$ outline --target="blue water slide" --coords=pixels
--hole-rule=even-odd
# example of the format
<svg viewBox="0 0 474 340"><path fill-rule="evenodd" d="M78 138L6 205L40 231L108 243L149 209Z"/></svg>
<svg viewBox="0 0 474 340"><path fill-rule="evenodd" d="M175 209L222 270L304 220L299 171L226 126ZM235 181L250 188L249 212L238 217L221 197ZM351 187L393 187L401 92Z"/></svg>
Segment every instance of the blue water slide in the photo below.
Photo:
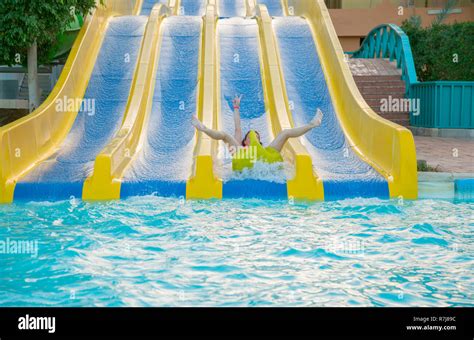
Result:
<svg viewBox="0 0 474 340"><path fill-rule="evenodd" d="M154 5L157 4L161 4L168 5L168 0L143 0L142 6L141 10L140 15L144 15L149 16Z"/></svg>
<svg viewBox="0 0 474 340"><path fill-rule="evenodd" d="M56 153L38 165L17 183L15 191L15 200L50 200L65 199L71 197L82 197L82 188L84 180L91 173L96 155L104 148L120 127L129 94L139 52L147 20L147 16L126 16L111 19L95 65L79 112L70 132ZM57 103L64 105L74 105L75 98L63 98L64 103Z"/></svg>
<svg viewBox="0 0 474 340"><path fill-rule="evenodd" d="M305 136L303 140L312 157L314 166L317 173L323 179L325 198L327 200L354 197L378 197L389 198L388 184L384 178L369 165L360 159L352 150L349 143L344 134L337 117L326 82L310 27L305 19L297 17L274 18L273 23L281 57L281 61L289 100L295 125L299 126L308 123L314 115L318 107L325 113L322 126L313 130Z"/></svg>
<svg viewBox="0 0 474 340"><path fill-rule="evenodd" d="M179 5L179 13L180 15L191 16L202 16L205 14L206 8L207 0L180 0Z"/></svg>
<svg viewBox="0 0 474 340"><path fill-rule="evenodd" d="M257 0L257 4L262 4L266 6L270 15L275 17L279 17L284 16L284 14L281 0Z"/></svg>
<svg viewBox="0 0 474 340"><path fill-rule="evenodd" d="M261 72L258 30L256 19L234 18L219 20L217 30L220 53L219 57L220 63L220 115L221 129L232 135L234 134L234 127L232 99L236 95L243 95L241 102L241 121L243 136L250 130L255 130L259 132L263 145L268 145L274 139L266 112L265 106ZM233 179L233 172L226 172L231 174L230 178L224 175L223 197L255 197L266 198L287 196L285 181L278 183L268 181L245 178ZM229 158L223 161L229 163Z"/></svg>
<svg viewBox="0 0 474 340"><path fill-rule="evenodd" d="M161 26L163 34L154 91L152 110L148 121L145 140L143 147L136 159L125 174L121 189L121 197L156 193L162 196L185 196L186 181L190 176L192 165L195 130L191 124L191 117L196 114L196 99L198 84L198 69L201 38L202 19L198 17L184 16L173 16L165 19Z"/></svg>
<svg viewBox="0 0 474 340"><path fill-rule="evenodd" d="M219 9L219 16L222 17L242 17L246 16L246 3L245 5L246 0L220 0L218 1Z"/></svg>

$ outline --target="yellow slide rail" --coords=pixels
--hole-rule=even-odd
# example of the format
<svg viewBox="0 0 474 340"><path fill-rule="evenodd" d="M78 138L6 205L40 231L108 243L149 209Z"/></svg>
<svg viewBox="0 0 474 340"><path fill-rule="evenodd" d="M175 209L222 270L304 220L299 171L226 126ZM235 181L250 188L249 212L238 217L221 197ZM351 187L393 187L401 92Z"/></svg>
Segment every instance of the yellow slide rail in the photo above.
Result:
<svg viewBox="0 0 474 340"><path fill-rule="evenodd" d="M70 130L79 110L78 104L64 111L57 110L57 102L67 100L76 102L76 99L82 100L88 84L110 18L117 15L134 15L140 12L142 0L105 0L105 6L100 6L90 15L86 19L83 26L76 39L60 77L58 81L48 98L32 113L18 120L0 128L0 203L9 203L13 201L14 189L18 179L37 164L55 152Z"/></svg>
<svg viewBox="0 0 474 340"><path fill-rule="evenodd" d="M349 68L345 61L343 51L334 28L328 11L323 0L312 1L302 0L286 0L296 15L303 16L309 21L318 47L318 51L329 89L338 118L352 148L360 157L385 177L389 185L390 197L395 198L416 199L418 191L417 182L417 175L416 152L413 136L409 130L403 127L384 119L376 114L363 99L356 85Z"/></svg>
<svg viewBox="0 0 474 340"><path fill-rule="evenodd" d="M178 15L180 3L180 0L169 0L168 2L168 6L171 15Z"/></svg>
<svg viewBox="0 0 474 340"><path fill-rule="evenodd" d="M287 1L288 0L280 0L282 8L283 14L284 16L288 16L290 15L288 6Z"/></svg>
<svg viewBox="0 0 474 340"><path fill-rule="evenodd" d="M216 89L216 25L217 19L216 6L213 4L209 4L206 9L206 14L203 19L204 20L200 55L199 86L197 100L197 111L198 117L205 125L214 129L218 129ZM218 143L199 131L196 135L196 142L194 150L194 158L192 174L186 185L186 199L222 199L222 181L215 176L213 169L213 160L216 156Z"/></svg>
<svg viewBox="0 0 474 340"><path fill-rule="evenodd" d="M245 0L246 10L246 15L249 17L251 17L255 15L256 1L257 0Z"/></svg>
<svg viewBox="0 0 474 340"><path fill-rule="evenodd" d="M292 128L293 124L291 113L286 92L286 86L282 74L278 52L273 31L272 20L265 5L258 5L256 9L259 26L260 41L264 64L264 87L268 100L272 129L275 136L282 130ZM290 139L286 144L282 152L284 159L295 165L295 177L287 182L288 197L300 200L324 200L323 182L317 177L313 170L312 160L308 152L299 139Z"/></svg>
<svg viewBox="0 0 474 340"><path fill-rule="evenodd" d="M99 200L120 199L121 180L126 169L130 164L140 149L145 125L151 111L155 85L155 77L159 57L160 45L160 29L162 21L169 13L169 9L164 5L158 4L153 7L147 23L136 70L122 125L120 129L111 141L99 154L96 158L92 175L86 179L83 189L83 200Z"/></svg>

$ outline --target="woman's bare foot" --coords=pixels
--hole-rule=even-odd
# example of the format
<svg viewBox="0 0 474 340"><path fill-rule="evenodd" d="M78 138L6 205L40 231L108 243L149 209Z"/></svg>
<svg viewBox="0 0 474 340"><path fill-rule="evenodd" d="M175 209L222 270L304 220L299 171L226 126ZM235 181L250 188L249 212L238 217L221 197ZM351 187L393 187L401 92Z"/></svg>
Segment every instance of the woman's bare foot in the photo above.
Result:
<svg viewBox="0 0 474 340"><path fill-rule="evenodd" d="M204 131L206 128L206 126L195 116L192 117L192 122L191 122L194 127L199 131Z"/></svg>
<svg viewBox="0 0 474 340"><path fill-rule="evenodd" d="M310 122L310 126L311 124L314 128L320 126L322 122L323 116L323 115L322 111L318 108L316 113L312 120Z"/></svg>

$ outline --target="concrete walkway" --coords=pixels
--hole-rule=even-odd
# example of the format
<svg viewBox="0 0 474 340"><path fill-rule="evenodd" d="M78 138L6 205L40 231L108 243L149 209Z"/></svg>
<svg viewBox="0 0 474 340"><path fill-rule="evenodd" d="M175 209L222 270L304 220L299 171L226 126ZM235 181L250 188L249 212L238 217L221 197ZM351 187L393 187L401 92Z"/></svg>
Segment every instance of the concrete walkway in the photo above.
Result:
<svg viewBox="0 0 474 340"><path fill-rule="evenodd" d="M397 69L396 62L391 62L386 59L372 59L350 58L347 62L353 76L401 76L401 69Z"/></svg>
<svg viewBox="0 0 474 340"><path fill-rule="evenodd" d="M425 160L429 166L436 168L437 166L438 171L453 173L474 173L474 140L447 138L434 137L414 136L417 152L417 160Z"/></svg>

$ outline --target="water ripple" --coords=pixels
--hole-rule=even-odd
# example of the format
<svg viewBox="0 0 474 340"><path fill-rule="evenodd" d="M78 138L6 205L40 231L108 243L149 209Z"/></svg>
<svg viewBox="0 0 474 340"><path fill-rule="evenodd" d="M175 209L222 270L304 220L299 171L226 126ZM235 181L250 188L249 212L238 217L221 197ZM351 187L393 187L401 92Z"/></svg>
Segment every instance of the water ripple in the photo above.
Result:
<svg viewBox="0 0 474 340"><path fill-rule="evenodd" d="M58 202L18 203L0 208L0 306L474 306L474 252L473 203L426 200L405 202L359 199L311 204L299 203L291 205L283 201L237 200L183 202L177 199L147 196L133 197L123 201L93 204L74 199ZM37 242L37 252L15 253L3 245L13 242L26 241Z"/></svg>

